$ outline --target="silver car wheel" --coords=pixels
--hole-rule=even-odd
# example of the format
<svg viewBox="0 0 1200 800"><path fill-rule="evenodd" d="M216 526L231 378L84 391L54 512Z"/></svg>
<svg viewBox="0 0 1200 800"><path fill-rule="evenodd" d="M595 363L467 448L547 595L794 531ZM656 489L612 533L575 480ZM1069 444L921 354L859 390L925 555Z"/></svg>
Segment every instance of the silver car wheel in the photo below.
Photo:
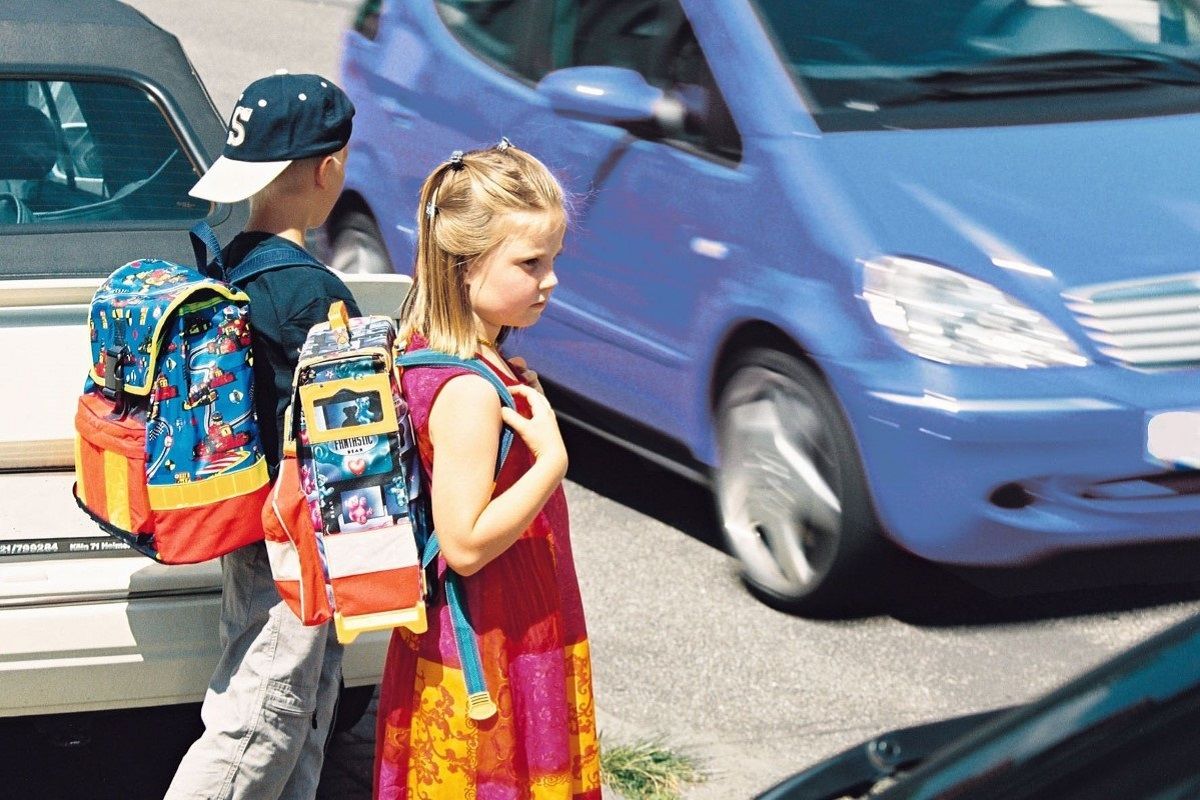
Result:
<svg viewBox="0 0 1200 800"><path fill-rule="evenodd" d="M741 562L748 582L784 600L802 599L821 584L838 552L842 531L842 499L839 472L826 419L813 395L793 378L759 365L749 365L733 373L721 397L718 423L721 463L717 476L717 499L729 547Z"/></svg>
<svg viewBox="0 0 1200 800"><path fill-rule="evenodd" d="M379 237L378 226L369 215L358 211L350 211L337 220L330 242L330 266L343 273L371 274L386 274L393 271L384 245Z"/></svg>

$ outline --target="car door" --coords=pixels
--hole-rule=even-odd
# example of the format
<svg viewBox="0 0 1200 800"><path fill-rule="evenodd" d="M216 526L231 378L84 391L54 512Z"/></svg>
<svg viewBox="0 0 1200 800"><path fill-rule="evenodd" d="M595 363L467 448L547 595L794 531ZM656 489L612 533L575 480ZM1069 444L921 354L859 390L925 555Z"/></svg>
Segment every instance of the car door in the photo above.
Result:
<svg viewBox="0 0 1200 800"><path fill-rule="evenodd" d="M509 351L526 355L534 368L561 387L671 434L679 434L678 383L694 366L699 343L691 339L701 300L728 272L740 247L737 221L751 209L749 185L740 164L741 140L679 0L438 0L430 7L394 6L384 45L391 63L377 69L380 93L404 127L396 139L399 209L389 221L402 231L387 233L399 264L411 263L418 190L423 177L454 150L488 146L504 135L548 164L572 197L573 224L558 268L561 284L540 324L512 338ZM537 82L553 69L589 65L618 66L636 70L686 111L677 130L636 130L562 116L537 89Z"/></svg>
<svg viewBox="0 0 1200 800"><path fill-rule="evenodd" d="M375 40L351 39L354 51L345 62L363 71L346 77L349 85L364 84L364 133L352 147L371 152L353 170L366 163L383 171L363 178L372 183L386 175L388 187L378 192L381 227L394 263L399 271L410 272L416 247L416 209L420 186L431 170L458 149L467 150L499 141L500 136L513 131L529 105L538 102L534 84L550 67L550 23L554 0L439 0L421 3L388 3L383 9L379 34Z"/></svg>
<svg viewBox="0 0 1200 800"><path fill-rule="evenodd" d="M702 345L693 335L704 298L713 294L742 248L739 222L752 208L748 182L740 167L741 140L700 45L678 0L561 0L554 19L555 67L612 66L636 70L652 85L662 89L681 115L675 126L622 128L565 117L542 104L530 108L518 140L558 173L576 197L573 225L557 269L561 283L542 322L519 339L530 360L551 382L677 438L686 438L679 390L690 383Z"/></svg>

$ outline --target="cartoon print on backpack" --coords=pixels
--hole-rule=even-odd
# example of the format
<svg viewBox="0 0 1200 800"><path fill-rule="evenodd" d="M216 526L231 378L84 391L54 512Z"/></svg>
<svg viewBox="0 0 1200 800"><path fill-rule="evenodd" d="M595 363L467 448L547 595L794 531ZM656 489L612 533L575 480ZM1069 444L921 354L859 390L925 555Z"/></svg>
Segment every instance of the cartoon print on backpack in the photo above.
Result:
<svg viewBox="0 0 1200 800"><path fill-rule="evenodd" d="M76 413L78 439L76 499L102 528L148 556L167 563L195 563L223 554L263 535L259 526L238 526L238 536L226 535L224 521L256 517L268 490L268 476L253 406L250 320L247 295L188 266L147 258L116 269L95 293L88 313L92 363Z"/></svg>

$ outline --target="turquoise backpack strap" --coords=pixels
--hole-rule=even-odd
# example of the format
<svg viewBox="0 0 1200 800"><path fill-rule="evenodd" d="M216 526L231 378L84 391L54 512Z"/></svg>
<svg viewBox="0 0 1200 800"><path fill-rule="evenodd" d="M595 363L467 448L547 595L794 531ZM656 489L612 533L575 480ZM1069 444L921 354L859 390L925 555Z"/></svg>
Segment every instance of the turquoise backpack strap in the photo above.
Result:
<svg viewBox="0 0 1200 800"><path fill-rule="evenodd" d="M483 673L476 634L467 616L463 602L460 576L451 570L447 572L445 586L460 663L463 669L468 698L467 716L475 720L486 720L497 713L497 707L488 690Z"/></svg>
<svg viewBox="0 0 1200 800"><path fill-rule="evenodd" d="M515 402L506 385L480 359L462 359L448 354L430 350L419 350L412 353L401 353L395 363L403 369L415 367L456 367L466 369L488 380L497 391L504 406L515 409ZM512 443L513 430L503 425L495 475L498 476Z"/></svg>
<svg viewBox="0 0 1200 800"><path fill-rule="evenodd" d="M445 588L455 641L468 693L468 717L477 720L488 719L498 711L486 685L479 653L477 636L466 613L460 576L452 570L446 570ZM466 360L432 350L423 350L412 353L402 353L396 360L401 369L421 366L434 367L458 367L466 369L487 379L497 390L503 404L510 408L515 408L515 403L507 387L489 368L478 359ZM504 425L495 471L496 477L500 473L512 443L513 430ZM422 557L422 568L430 567L440 551L440 546L434 530L428 539Z"/></svg>

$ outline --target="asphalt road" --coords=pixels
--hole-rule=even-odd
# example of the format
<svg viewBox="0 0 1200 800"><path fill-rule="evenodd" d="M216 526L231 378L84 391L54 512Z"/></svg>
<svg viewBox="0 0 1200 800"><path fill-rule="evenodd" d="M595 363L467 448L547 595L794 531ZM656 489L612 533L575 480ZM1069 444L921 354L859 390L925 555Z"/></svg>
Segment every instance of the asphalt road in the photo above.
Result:
<svg viewBox="0 0 1200 800"><path fill-rule="evenodd" d="M1009 597L989 595L940 570L920 569L909 580L914 589L881 614L843 621L812 621L777 612L748 596L736 579L733 562L718 546L710 498L704 491L582 433L567 435L573 461L568 488L576 556L589 622L603 741L617 743L655 735L702 758L713 776L688 798L743 798L789 773L885 728L1024 701L1200 608L1200 585L1095 589ZM178 34L224 115L244 84L277 68L335 74L342 31L352 14L353 3L294 0L134 0L130 3ZM195 727L194 708L103 717L106 732L86 747L50 750L21 721L0 724L0 743L9 763L0 774L0 796L39 798L73 797L150 797ZM371 728L369 720L334 743L320 796L329 800L365 800L369 795ZM1158 552L1142 557L1146 576L1193 553ZM1071 581L1096 574L1091 562L1064 571L1057 580ZM159 747L154 769L134 767L152 747ZM146 749L130 759L131 741Z"/></svg>

